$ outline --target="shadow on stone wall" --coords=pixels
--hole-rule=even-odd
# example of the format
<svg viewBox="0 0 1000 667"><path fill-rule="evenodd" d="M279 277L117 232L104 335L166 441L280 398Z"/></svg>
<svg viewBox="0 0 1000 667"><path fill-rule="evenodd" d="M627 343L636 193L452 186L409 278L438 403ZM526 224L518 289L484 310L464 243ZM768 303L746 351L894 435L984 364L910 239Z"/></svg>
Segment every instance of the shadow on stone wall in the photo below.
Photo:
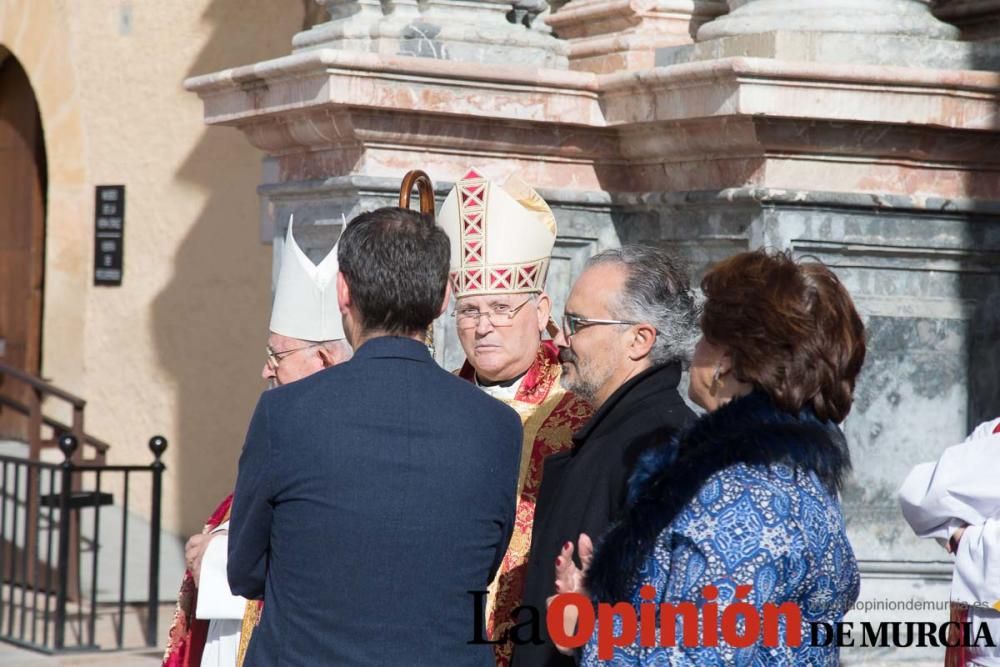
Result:
<svg viewBox="0 0 1000 667"><path fill-rule="evenodd" d="M969 246L984 254L979 259L976 273L963 273L961 287L963 298L976 303L970 322L968 345L969 391L969 430L984 421L1000 416L1000 176L994 172L991 176L995 185L992 192L993 201L972 203L973 212L968 221L970 235L974 242ZM999 71L996 58L986 59L985 55L974 66L976 70ZM1000 12L994 12L993 19L984 26L992 35L1000 34ZM998 101L993 118L993 131L1000 134L1000 103ZM995 146L1000 147L1000 140L995 133L992 139Z"/></svg>
<svg viewBox="0 0 1000 667"><path fill-rule="evenodd" d="M173 479L182 531L186 534L199 530L205 519L234 485L238 457L250 415L264 383L260 379L270 303L271 252L260 240L257 186L260 182L262 154L231 128L205 128L203 135L175 177L207 194L205 204L174 256L174 275L166 289L158 295L153 304L157 349L161 365L172 374L178 396L178 427L172 445L174 457L168 473ZM303 28L305 0L214 0L200 19L211 24L213 33L185 76L197 75L290 54L292 35ZM177 81L178 95L194 96L183 90L181 81Z"/></svg>

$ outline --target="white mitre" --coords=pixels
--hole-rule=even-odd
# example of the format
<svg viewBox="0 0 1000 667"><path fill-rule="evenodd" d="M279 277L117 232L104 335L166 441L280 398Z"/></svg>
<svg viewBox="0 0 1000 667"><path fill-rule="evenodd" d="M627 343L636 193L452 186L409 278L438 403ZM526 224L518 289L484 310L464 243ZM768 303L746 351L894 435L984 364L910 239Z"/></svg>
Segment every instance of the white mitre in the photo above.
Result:
<svg viewBox="0 0 1000 667"><path fill-rule="evenodd" d="M529 186L516 176L507 180L503 187L490 181L474 169L470 169L448 195L438 215L438 224L445 230L451 242L451 260L450 275L456 298L470 295L536 293L543 290L557 231L555 218L545 201Z"/></svg>
<svg viewBox="0 0 1000 667"><path fill-rule="evenodd" d="M271 332L292 338L308 341L323 341L344 339L345 335L336 292L336 278L339 270L336 245L318 265L313 263L300 248L293 236L293 225L290 217L282 255L269 328Z"/></svg>

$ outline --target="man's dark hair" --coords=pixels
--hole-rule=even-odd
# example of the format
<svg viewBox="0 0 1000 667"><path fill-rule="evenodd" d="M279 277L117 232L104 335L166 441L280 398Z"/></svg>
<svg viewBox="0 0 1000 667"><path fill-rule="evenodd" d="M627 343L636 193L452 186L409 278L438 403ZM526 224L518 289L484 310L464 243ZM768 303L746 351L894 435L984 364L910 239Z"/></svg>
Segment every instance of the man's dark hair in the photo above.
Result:
<svg viewBox="0 0 1000 667"><path fill-rule="evenodd" d="M407 209L386 207L359 215L350 222L340 237L338 248L339 269L344 274L363 329L367 331L381 331L391 335L412 335L425 330L437 316L444 298L449 274L450 242L445 232L429 217Z"/></svg>

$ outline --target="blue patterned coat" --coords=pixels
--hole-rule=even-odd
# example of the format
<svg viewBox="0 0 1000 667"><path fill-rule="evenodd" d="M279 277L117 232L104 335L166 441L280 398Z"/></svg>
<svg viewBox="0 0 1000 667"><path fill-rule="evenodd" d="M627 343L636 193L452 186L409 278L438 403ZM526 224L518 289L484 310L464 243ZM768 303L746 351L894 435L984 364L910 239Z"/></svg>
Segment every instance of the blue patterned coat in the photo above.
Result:
<svg viewBox="0 0 1000 667"><path fill-rule="evenodd" d="M655 590L655 602L704 604L703 586L716 585L719 619L734 598L737 586L753 585L747 601L759 610L764 603L797 602L802 612L802 645L795 647L784 645L784 628L778 633L782 641L772 649L759 642L739 650L720 641L718 647L618 647L610 664L598 660L596 637L583 649L583 665L836 665L839 659L837 647L810 647L810 621L838 622L859 595L859 575L853 551L846 535L838 497L842 479L851 466L843 434L834 423L820 423L809 410L797 416L776 410L767 396L759 392L733 401L705 417L667 446L649 453L639 462L630 482L629 512L600 540L588 577L588 587L596 602L629 600L638 606L640 586L651 585ZM683 637L679 623L676 634L678 645Z"/></svg>

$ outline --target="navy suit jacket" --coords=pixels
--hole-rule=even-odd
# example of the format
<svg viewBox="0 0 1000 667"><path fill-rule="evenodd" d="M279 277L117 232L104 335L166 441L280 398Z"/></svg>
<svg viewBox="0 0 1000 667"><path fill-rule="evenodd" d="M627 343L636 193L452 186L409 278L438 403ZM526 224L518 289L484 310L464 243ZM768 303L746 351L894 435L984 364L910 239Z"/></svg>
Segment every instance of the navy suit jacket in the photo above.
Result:
<svg viewBox="0 0 1000 667"><path fill-rule="evenodd" d="M230 523L228 577L233 593L265 600L262 618L248 648L246 666L394 665L447 667L493 665L491 646L472 645L474 614L472 590L484 590L498 568L512 533L522 434L520 419L514 411L436 365L423 344L403 337L378 337L363 344L350 361L263 394L257 405L242 453Z"/></svg>

